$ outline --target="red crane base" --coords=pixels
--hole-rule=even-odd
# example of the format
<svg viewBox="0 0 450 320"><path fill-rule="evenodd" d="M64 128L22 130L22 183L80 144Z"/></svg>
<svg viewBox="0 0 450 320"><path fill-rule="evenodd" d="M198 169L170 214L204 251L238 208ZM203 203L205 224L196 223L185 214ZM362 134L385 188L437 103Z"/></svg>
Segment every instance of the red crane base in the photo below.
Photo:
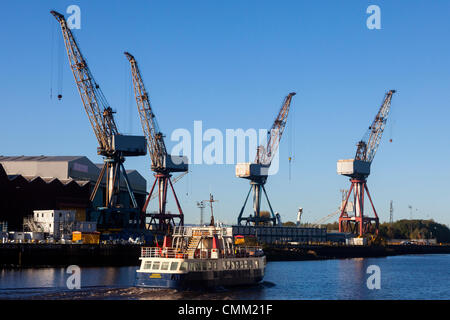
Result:
<svg viewBox="0 0 450 320"><path fill-rule="evenodd" d="M365 179L351 179L351 186L341 210L341 214L339 218L339 232L348 232L357 233L360 237L367 233L374 232L378 235L379 227L379 219L371 198ZM364 216L364 208L365 190L373 210L375 217L370 217ZM346 209L349 197L353 190L354 198L354 216L349 216L346 211Z"/></svg>

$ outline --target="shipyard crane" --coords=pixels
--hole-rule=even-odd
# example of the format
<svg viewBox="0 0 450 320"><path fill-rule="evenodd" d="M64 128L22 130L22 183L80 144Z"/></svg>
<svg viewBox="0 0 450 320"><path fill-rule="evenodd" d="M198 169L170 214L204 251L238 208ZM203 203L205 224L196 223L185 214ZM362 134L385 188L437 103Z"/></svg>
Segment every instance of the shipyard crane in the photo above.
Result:
<svg viewBox="0 0 450 320"><path fill-rule="evenodd" d="M100 87L95 80L66 21L65 16L55 11L50 12L56 18L60 25L69 61L82 102L99 145L96 152L104 158L104 164L90 197L91 204L95 200L99 187L105 177L106 184L104 202L104 206L96 208L100 213L97 221L102 225L108 225L116 227L119 220L126 221L136 221L138 210L138 206L125 169L123 164L126 156L140 156L146 154L146 141L144 136L132 136L120 134L114 119L114 112L108 103ZM119 204L119 198L121 179L121 174L130 197L130 208L122 208L123 204ZM122 219L116 214L130 213L129 219ZM112 225L110 220L115 220Z"/></svg>
<svg viewBox="0 0 450 320"><path fill-rule="evenodd" d="M125 55L130 63L136 101L143 131L146 137L148 150L151 160L151 168L154 173L155 179L142 211L145 216L150 218L149 226L155 225L158 231L165 232L170 228L175 226L175 218L179 219L179 225L183 227L184 221L184 216L171 180L172 173L177 172L188 172L187 157L168 155L164 141L164 136L160 130L150 103L149 96L145 88L144 84L136 59L129 53L125 51ZM167 193L168 185L170 185L178 210L178 214L173 214L166 212ZM157 213L147 213L147 208L150 201L156 184L158 184L158 191L159 205Z"/></svg>
<svg viewBox="0 0 450 320"><path fill-rule="evenodd" d="M344 175L350 177L351 185L340 213L339 222L339 232L349 232L358 233L360 237L366 233L374 231L378 235L379 219L373 203L366 183L367 179L370 174L370 167L379 146L381 139L388 117L390 109L392 96L397 91L391 90L386 93L382 104L373 122L362 139L357 144L357 150L354 159L344 160L337 161L337 174ZM365 194L366 192L374 213L374 217L364 216L364 204ZM353 212L346 211L348 201L351 194L353 194Z"/></svg>
<svg viewBox="0 0 450 320"><path fill-rule="evenodd" d="M250 180L250 189L238 217L238 226L245 220L245 224L263 225L271 222L274 226L278 224L279 220L274 213L264 186L268 177L268 172L273 159L276 154L281 138L285 128L292 99L296 93L292 92L286 96L279 112L268 134L267 147L260 145L257 149L257 153L254 163L238 163L236 166L236 177L243 178ZM270 209L271 216L267 217L263 217L260 213L261 197L261 191L263 191ZM247 217L243 217L245 207L251 192L253 192L253 214Z"/></svg>

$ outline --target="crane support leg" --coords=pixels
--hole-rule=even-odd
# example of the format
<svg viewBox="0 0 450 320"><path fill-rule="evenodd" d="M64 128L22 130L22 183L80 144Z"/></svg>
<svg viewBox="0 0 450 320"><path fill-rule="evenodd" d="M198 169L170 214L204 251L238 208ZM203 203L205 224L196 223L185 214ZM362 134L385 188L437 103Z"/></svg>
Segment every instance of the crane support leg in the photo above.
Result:
<svg viewBox="0 0 450 320"><path fill-rule="evenodd" d="M91 194L90 199L91 204L94 200L101 182L103 178L106 168L106 162L103 166L99 176L97 180L94 188Z"/></svg>
<svg viewBox="0 0 450 320"><path fill-rule="evenodd" d="M123 165L124 164L121 164L122 174L123 174L127 189L129 193L133 208L138 208L138 205L136 199L132 190L131 187L128 177L128 176Z"/></svg>
<svg viewBox="0 0 450 320"><path fill-rule="evenodd" d="M356 233L360 236L370 232L374 232L378 235L379 219L369 193L365 179L351 179L351 185L345 201L341 210L341 214L339 218L339 232L349 232ZM375 217L364 216L364 202L365 196L364 191L366 192L372 207ZM349 216L346 210L348 199L353 190L355 202L354 203L354 216ZM372 228L372 221L376 225Z"/></svg>
<svg viewBox="0 0 450 320"><path fill-rule="evenodd" d="M157 183L157 179L156 178L153 184L150 192L147 198L143 208L142 211L143 212L145 213L147 208L153 192L156 184Z"/></svg>
<svg viewBox="0 0 450 320"><path fill-rule="evenodd" d="M169 181L170 186L174 196L176 203L180 216L180 225L184 225L184 215L179 202L171 180L169 176L168 182Z"/></svg>
<svg viewBox="0 0 450 320"><path fill-rule="evenodd" d="M249 196L252 190L252 186L251 186L244 202L243 207L242 207L238 217L238 225L241 225L242 217L243 212L247 203Z"/></svg>
<svg viewBox="0 0 450 320"><path fill-rule="evenodd" d="M262 188L264 192L267 202L269 206L272 218L273 225L275 226L277 224L277 220L274 213L266 191L264 185L262 185Z"/></svg>
<svg viewBox="0 0 450 320"><path fill-rule="evenodd" d="M261 184L252 184L253 194L253 210L255 219L260 219L260 215L261 195Z"/></svg>

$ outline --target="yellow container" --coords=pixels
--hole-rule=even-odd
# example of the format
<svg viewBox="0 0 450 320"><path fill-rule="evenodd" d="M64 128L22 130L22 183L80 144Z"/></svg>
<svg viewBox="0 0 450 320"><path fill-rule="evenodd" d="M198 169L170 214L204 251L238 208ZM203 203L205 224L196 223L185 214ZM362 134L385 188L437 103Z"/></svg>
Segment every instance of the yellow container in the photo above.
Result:
<svg viewBox="0 0 450 320"><path fill-rule="evenodd" d="M74 242L81 241L81 243L86 244L99 244L100 237L100 233L98 232L84 232L74 231L72 235L72 241Z"/></svg>
<svg viewBox="0 0 450 320"><path fill-rule="evenodd" d="M235 245L245 244L245 240L244 236L240 235L236 235L238 236L235 236Z"/></svg>

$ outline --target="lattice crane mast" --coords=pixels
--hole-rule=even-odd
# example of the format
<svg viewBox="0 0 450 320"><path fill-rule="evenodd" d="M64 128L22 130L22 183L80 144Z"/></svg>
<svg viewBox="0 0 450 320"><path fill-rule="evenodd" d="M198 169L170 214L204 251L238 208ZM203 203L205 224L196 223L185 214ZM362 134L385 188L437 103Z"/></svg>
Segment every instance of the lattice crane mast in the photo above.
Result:
<svg viewBox="0 0 450 320"><path fill-rule="evenodd" d="M268 138L266 147L260 145L257 149L256 157L254 163L238 163L236 166L236 176L240 178L250 179L250 189L238 217L238 223L240 226L243 221L247 224L253 223L255 225L271 223L276 226L279 220L274 213L264 186L268 177L268 172L273 159L276 154L280 141L286 125L292 99L296 93L292 92L286 96L274 122L271 128L268 132ZM271 217L263 217L260 215L261 195L261 190L263 191L270 209ZM245 207L251 192L253 192L253 214L247 217L243 217Z"/></svg>
<svg viewBox="0 0 450 320"><path fill-rule="evenodd" d="M125 169L123 165L126 156L138 156L146 154L146 144L145 137L141 136L135 136L121 135L118 130L113 116L114 112L107 101L100 87L95 80L68 25L64 15L52 10L51 14L56 18L60 25L69 61L81 99L99 145L96 152L104 157L104 164L90 197L90 201L93 202L95 198L99 187L106 173L106 194L104 200L104 207L97 208L104 213L113 211L117 212L119 207L123 207L118 202L118 195L120 191L120 178L122 173L129 194L132 209L137 209L138 206ZM121 209L122 212L127 210Z"/></svg>
<svg viewBox="0 0 450 320"><path fill-rule="evenodd" d="M159 231L165 232L171 227L175 226L175 218L179 218L179 225L183 226L184 220L184 216L173 186L171 179L171 173L176 172L188 172L188 166L186 157L168 155L164 141L164 136L160 130L150 103L149 96L145 88L144 84L136 59L129 53L125 51L125 55L130 63L136 101L143 131L147 139L148 150L151 160L151 168L154 172L155 180L142 211L145 216L150 218L150 225L156 224ZM178 210L178 214L166 213L167 191L168 185L170 185ZM147 208L150 200L154 198L152 194L157 182L158 186L159 209L157 213L147 213Z"/></svg>
<svg viewBox="0 0 450 320"><path fill-rule="evenodd" d="M379 219L373 203L366 183L367 178L370 174L370 167L379 146L381 139L388 117L390 109L392 97L396 90L391 90L386 93L382 104L374 120L364 136L357 144L357 150L354 159L344 160L339 160L337 164L337 170L338 174L350 177L351 186L341 210L339 221L339 232L352 232L357 233L361 236L368 232L374 231L378 234ZM366 192L374 213L374 217L364 216L364 202ZM353 215L349 215L349 212L345 210L351 193L354 198ZM373 227L372 222L375 224Z"/></svg>

